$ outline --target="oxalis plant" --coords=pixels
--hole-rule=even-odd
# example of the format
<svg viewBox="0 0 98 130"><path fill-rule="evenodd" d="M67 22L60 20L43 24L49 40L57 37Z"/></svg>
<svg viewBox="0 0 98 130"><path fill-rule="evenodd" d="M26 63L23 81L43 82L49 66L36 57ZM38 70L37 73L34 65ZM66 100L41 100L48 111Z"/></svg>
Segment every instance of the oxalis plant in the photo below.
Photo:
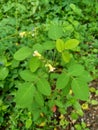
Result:
<svg viewBox="0 0 98 130"><path fill-rule="evenodd" d="M63 39L63 32L61 27L52 25L49 29L48 34L49 39L52 39L46 43L49 43L42 46L44 47L43 51L39 52L38 50L33 47L31 48L27 46L24 46L17 50L13 56L13 59L11 65L14 70L15 70L16 78L15 85L16 91L11 93L14 95L14 102L16 103L15 107L18 108L28 109L32 115L33 116L29 116L29 118L26 122L26 128L30 128L33 122L37 126L41 127L45 127L47 123L51 122L53 116L57 117L54 113L59 112L61 120L60 125L66 128L66 127L69 123L66 118L67 117L61 116L65 114L66 114L69 107L73 108L74 110L71 115L70 117L74 120L78 119L78 115L83 116L83 112L79 103L79 100L86 101L88 100L89 96L89 89L88 84L92 79L92 78L89 73L85 69L83 65L79 64L75 58L74 59L74 54L78 49L79 51L79 40L75 39L67 38L69 39ZM8 68L7 67L2 67L0 68L2 73L0 75L0 80L3 80L8 76L9 72ZM50 57L49 52L50 54L50 50L55 54L54 59L48 57ZM20 36L24 37L26 34L24 31Z"/></svg>

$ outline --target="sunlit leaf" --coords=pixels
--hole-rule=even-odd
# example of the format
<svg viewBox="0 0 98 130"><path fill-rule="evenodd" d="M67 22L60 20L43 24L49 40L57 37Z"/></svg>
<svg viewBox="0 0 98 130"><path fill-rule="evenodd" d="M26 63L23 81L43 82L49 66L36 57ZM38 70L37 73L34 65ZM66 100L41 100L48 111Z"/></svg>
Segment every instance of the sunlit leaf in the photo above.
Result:
<svg viewBox="0 0 98 130"><path fill-rule="evenodd" d="M70 39L66 41L65 44L65 49L69 49L72 50L79 45L79 41L76 39Z"/></svg>
<svg viewBox="0 0 98 130"><path fill-rule="evenodd" d="M56 44L56 50L57 48L58 52L62 52L65 48L65 46L63 45L65 45L63 40L59 39L57 39Z"/></svg>
<svg viewBox="0 0 98 130"><path fill-rule="evenodd" d="M62 52L62 56L63 60L67 63L71 60L72 55L67 51L63 51L65 52Z"/></svg>

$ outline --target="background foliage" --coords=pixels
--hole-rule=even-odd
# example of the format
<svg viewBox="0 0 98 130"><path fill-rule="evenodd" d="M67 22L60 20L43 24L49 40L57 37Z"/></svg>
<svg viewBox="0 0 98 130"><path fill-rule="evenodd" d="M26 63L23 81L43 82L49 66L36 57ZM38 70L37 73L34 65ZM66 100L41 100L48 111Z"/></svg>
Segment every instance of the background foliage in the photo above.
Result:
<svg viewBox="0 0 98 130"><path fill-rule="evenodd" d="M82 94L80 85L86 86L93 79L98 79L98 60L96 60L98 57L98 4L97 0L82 0L80 3L80 0L61 0L63 1L55 0L30 0L26 1L18 0L1 0L0 3L0 128L10 129L14 130L21 129L37 129L39 130L42 126L42 129L48 129L48 124L51 130L52 129L59 125L62 129L67 127L68 123L67 119L61 120L58 125L56 118L54 118L54 112L56 108L60 114L67 114L67 108L71 106L74 110L71 114L73 119L83 115L83 112L80 105L77 101L77 97L82 100L87 100L89 92L89 88L87 87L88 90L83 89L86 94ZM33 57L33 53L37 50L41 54L42 60L37 57ZM56 68L55 73L49 73L49 65L52 65ZM72 89L75 95L76 95L74 99L73 95L68 94L70 90L70 84L72 84ZM66 44L70 44L69 40L73 40L75 47L73 45L67 46ZM77 111L77 115L73 116L74 111ZM65 79L66 79L66 83L62 84ZM49 96L52 90L53 95ZM32 100L34 98L33 102L34 106L32 106ZM26 107L30 109L20 109ZM68 75L64 76L65 72ZM86 74L89 77L85 77ZM55 84L57 88L55 90ZM58 92L62 90L62 93ZM79 130L78 126L76 130ZM79 90L76 89L76 85L77 87ZM65 104L65 99L67 100ZM30 111L32 110L34 114ZM35 95L34 97L31 95Z"/></svg>

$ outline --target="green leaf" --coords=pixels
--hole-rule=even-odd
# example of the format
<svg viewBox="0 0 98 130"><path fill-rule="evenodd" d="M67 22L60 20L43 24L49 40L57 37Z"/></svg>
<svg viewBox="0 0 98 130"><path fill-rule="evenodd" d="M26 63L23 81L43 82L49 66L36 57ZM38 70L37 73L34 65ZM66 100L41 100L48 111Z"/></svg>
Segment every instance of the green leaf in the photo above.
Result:
<svg viewBox="0 0 98 130"><path fill-rule="evenodd" d="M88 83L93 80L92 75L91 77L90 73L85 70L84 70L82 74L83 75L78 76L78 79L81 80L82 80L82 82Z"/></svg>
<svg viewBox="0 0 98 130"><path fill-rule="evenodd" d="M38 57L32 57L30 60L29 65L29 69L30 67L31 72L35 72L40 66L40 59L39 61Z"/></svg>
<svg viewBox="0 0 98 130"><path fill-rule="evenodd" d="M56 44L56 50L57 48L58 52L62 52L65 48L65 44L64 44L63 40L59 39L57 39Z"/></svg>
<svg viewBox="0 0 98 130"><path fill-rule="evenodd" d="M31 127L32 123L32 119L30 118L31 119L27 119L26 122L26 127L27 129Z"/></svg>
<svg viewBox="0 0 98 130"><path fill-rule="evenodd" d="M17 68L18 67L20 62L14 59L13 58L11 65L12 68Z"/></svg>
<svg viewBox="0 0 98 130"><path fill-rule="evenodd" d="M77 63L75 63L71 64L68 68L68 71L70 75L74 76L78 76L82 74L84 71L84 67L81 65Z"/></svg>
<svg viewBox="0 0 98 130"><path fill-rule="evenodd" d="M62 89L65 88L68 83L70 78L69 75L65 74L67 73L64 73L60 74L60 75L57 80L56 85L57 90L58 89Z"/></svg>
<svg viewBox="0 0 98 130"><path fill-rule="evenodd" d="M7 64L7 60L5 56L0 56L0 65L6 65Z"/></svg>
<svg viewBox="0 0 98 130"><path fill-rule="evenodd" d="M25 46L21 48L17 51L16 52L14 55L14 59L21 61L25 59L30 56L32 52L31 49Z"/></svg>
<svg viewBox="0 0 98 130"><path fill-rule="evenodd" d="M44 106L44 100L42 94L40 92L36 91L34 98L35 100L39 105L40 106Z"/></svg>
<svg viewBox="0 0 98 130"><path fill-rule="evenodd" d="M35 107L33 111L32 109L33 116L33 120L34 122L38 120L40 117L40 115L41 111L39 107L38 109L39 105L38 107L32 106ZM32 103L36 105L36 102Z"/></svg>
<svg viewBox="0 0 98 130"><path fill-rule="evenodd" d="M41 44L37 43L38 44L33 45L33 50L35 51L36 50L40 53L44 52L43 51L43 46Z"/></svg>
<svg viewBox="0 0 98 130"><path fill-rule="evenodd" d="M70 79L66 87L62 90L62 94L65 96L67 96L69 93L71 89L71 84Z"/></svg>
<svg viewBox="0 0 98 130"><path fill-rule="evenodd" d="M98 2L96 0L95 10L96 8L96 14L98 14Z"/></svg>
<svg viewBox="0 0 98 130"><path fill-rule="evenodd" d="M19 72L20 75L23 80L28 81L34 81L36 78L37 77L33 74L32 73L30 70L23 70Z"/></svg>
<svg viewBox="0 0 98 130"><path fill-rule="evenodd" d="M74 95L77 99L84 100L88 100L89 94L89 89L87 84L82 82L79 80L78 81L78 77L77 79L73 79L72 82L71 87L72 85L72 90L74 94Z"/></svg>
<svg viewBox="0 0 98 130"><path fill-rule="evenodd" d="M66 41L65 44L65 49L69 49L72 50L79 45L79 41L76 39L70 39Z"/></svg>
<svg viewBox="0 0 98 130"><path fill-rule="evenodd" d="M51 25L49 30L48 33L48 37L53 40L55 40L61 38L63 35L63 30L61 26L57 25Z"/></svg>
<svg viewBox="0 0 98 130"><path fill-rule="evenodd" d="M96 100L91 100L91 104L94 105L98 105L98 101Z"/></svg>
<svg viewBox="0 0 98 130"><path fill-rule="evenodd" d="M59 106L57 107L63 108L64 106L65 105L61 102L63 101L55 100L55 105Z"/></svg>
<svg viewBox="0 0 98 130"><path fill-rule="evenodd" d="M33 99L35 92L35 86L31 83L25 83L21 84L18 88L19 88L17 92L16 93L15 99L16 105L17 107L22 108L26 108L31 109L33 104Z"/></svg>
<svg viewBox="0 0 98 130"><path fill-rule="evenodd" d="M8 75L9 72L8 68L4 67L2 68L0 68L0 80L4 80Z"/></svg>
<svg viewBox="0 0 98 130"><path fill-rule="evenodd" d="M76 13L78 15L82 15L82 10L79 8L74 4L70 4L70 6L74 13Z"/></svg>
<svg viewBox="0 0 98 130"><path fill-rule="evenodd" d="M67 51L63 51L65 52L62 52L62 57L64 61L64 62L68 63L71 59L72 55Z"/></svg>
<svg viewBox="0 0 98 130"><path fill-rule="evenodd" d="M44 50L51 50L55 48L55 42L51 41L47 41L42 44Z"/></svg>
<svg viewBox="0 0 98 130"><path fill-rule="evenodd" d="M39 78L37 84L37 88L40 93L45 95L48 96L51 94L51 89L50 85L47 80L43 78Z"/></svg>

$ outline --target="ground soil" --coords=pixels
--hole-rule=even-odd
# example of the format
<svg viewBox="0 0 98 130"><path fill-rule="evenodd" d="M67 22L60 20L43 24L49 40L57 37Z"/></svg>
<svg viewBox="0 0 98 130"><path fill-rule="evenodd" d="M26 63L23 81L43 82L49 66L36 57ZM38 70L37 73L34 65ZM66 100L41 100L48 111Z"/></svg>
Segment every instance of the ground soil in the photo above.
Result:
<svg viewBox="0 0 98 130"><path fill-rule="evenodd" d="M89 109L86 111L85 112L83 119L86 123L90 130L98 130L98 105L89 105ZM98 79L94 81L89 85L95 87L96 90L98 90ZM98 102L98 96L94 95L96 94L94 93L91 94L91 99L97 100Z"/></svg>
<svg viewBox="0 0 98 130"><path fill-rule="evenodd" d="M83 120L86 124L87 128L89 128L91 130L98 130L98 105L95 105L89 104L89 106L87 110L84 110L84 116L80 118L79 119L79 120L74 123L70 122L70 123L67 127L66 129L63 129L64 130L75 130L74 125L77 123L81 123ZM97 91L98 89L98 79L93 81L92 81L89 86L90 87L94 87ZM94 100L98 101L98 95L95 94L95 92L92 92L90 96L90 100ZM61 129L63 128L59 128L56 130L63 130Z"/></svg>

